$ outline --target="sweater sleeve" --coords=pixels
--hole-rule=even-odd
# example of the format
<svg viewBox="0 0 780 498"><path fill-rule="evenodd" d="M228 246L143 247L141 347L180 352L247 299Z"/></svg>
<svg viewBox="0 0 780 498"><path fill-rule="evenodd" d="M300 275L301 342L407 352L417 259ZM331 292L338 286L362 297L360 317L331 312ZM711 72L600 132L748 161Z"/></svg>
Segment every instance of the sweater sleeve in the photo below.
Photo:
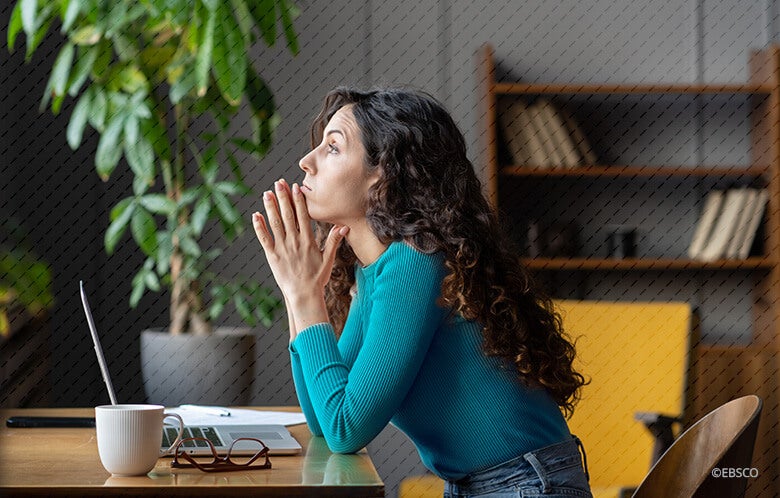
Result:
<svg viewBox="0 0 780 498"><path fill-rule="evenodd" d="M300 356L301 368L313 408L329 447L336 453L351 453L363 448L384 428L397 411L412 386L424 359L434 334L445 314L444 310L436 304L444 271L435 256L423 254L405 246L403 251L388 261L377 274L371 295L372 309L364 325L365 337L353 365L347 365L337 345L330 323L315 324L301 331L293 343Z"/></svg>
<svg viewBox="0 0 780 498"><path fill-rule="evenodd" d="M300 358L292 343L289 347L291 361L292 375L299 404L304 415L311 433L316 436L322 436L322 431L311 403L301 366Z"/></svg>
<svg viewBox="0 0 780 498"><path fill-rule="evenodd" d="M323 436L322 431L312 404L302 369L299 355L295 348L295 344L293 341L289 346L291 362L292 376L300 407L306 418L311 433L316 436ZM356 314L351 309L345 324L345 326L338 344L340 352L346 362L350 366L354 363L355 353L358 346L359 332L359 318L356 320Z"/></svg>

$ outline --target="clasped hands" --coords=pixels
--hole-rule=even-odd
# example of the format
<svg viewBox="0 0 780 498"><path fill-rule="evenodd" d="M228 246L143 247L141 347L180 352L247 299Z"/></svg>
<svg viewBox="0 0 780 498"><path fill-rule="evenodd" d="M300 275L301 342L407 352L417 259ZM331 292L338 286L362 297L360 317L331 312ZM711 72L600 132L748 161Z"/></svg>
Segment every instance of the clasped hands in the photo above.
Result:
<svg viewBox="0 0 780 498"><path fill-rule="evenodd" d="M297 183L291 187L282 179L274 183L274 191L265 191L262 198L268 221L258 211L253 214L252 219L254 230L263 249L274 277L282 292L288 305L295 305L302 302L324 301L324 288L329 279L339 243L349 231L349 227L334 225L330 231L322 250L318 247L313 231L305 197Z"/></svg>

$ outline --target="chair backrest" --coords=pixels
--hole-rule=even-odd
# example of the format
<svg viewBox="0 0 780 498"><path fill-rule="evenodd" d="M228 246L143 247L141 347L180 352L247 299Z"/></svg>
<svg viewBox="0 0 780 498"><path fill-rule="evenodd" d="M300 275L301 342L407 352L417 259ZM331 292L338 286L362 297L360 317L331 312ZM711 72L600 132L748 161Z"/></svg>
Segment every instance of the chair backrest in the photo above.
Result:
<svg viewBox="0 0 780 498"><path fill-rule="evenodd" d="M687 303L577 301L559 300L554 302L562 317L564 329L576 342L577 356L574 367L592 382L582 390L582 398L569 421L570 430L582 440L586 450L591 486L594 490L624 486L634 488L642 481L651 465L654 439L644 425L634 419L635 412L659 412L674 416L680 416L684 410L691 324L691 309Z"/></svg>
<svg viewBox="0 0 780 498"><path fill-rule="evenodd" d="M652 498L661 496L671 498L705 497L738 498L744 495L748 476L726 475L719 477L712 475L713 469L747 469L751 467L752 456L762 405L761 399L754 394L733 400L712 411L684 432L666 452L651 470L634 494L633 498Z"/></svg>

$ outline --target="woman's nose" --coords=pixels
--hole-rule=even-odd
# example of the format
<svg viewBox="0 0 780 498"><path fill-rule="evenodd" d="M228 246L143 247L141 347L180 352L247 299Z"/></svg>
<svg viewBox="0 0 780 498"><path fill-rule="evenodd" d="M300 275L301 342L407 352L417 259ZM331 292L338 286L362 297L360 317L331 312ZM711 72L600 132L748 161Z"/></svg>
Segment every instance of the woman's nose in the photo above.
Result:
<svg viewBox="0 0 780 498"><path fill-rule="evenodd" d="M313 159L312 158L312 151L305 156L299 160L299 168L305 172L311 174L313 169L312 166Z"/></svg>

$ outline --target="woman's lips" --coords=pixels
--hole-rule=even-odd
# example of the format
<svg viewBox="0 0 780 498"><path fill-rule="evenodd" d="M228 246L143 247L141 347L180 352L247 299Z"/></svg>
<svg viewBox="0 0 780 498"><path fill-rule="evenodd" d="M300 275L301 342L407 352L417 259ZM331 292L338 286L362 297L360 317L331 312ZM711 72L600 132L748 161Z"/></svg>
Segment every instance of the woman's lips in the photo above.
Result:
<svg viewBox="0 0 780 498"><path fill-rule="evenodd" d="M304 183L303 185L302 183L302 187L304 191L308 191L311 192L312 190L309 186Z"/></svg>

